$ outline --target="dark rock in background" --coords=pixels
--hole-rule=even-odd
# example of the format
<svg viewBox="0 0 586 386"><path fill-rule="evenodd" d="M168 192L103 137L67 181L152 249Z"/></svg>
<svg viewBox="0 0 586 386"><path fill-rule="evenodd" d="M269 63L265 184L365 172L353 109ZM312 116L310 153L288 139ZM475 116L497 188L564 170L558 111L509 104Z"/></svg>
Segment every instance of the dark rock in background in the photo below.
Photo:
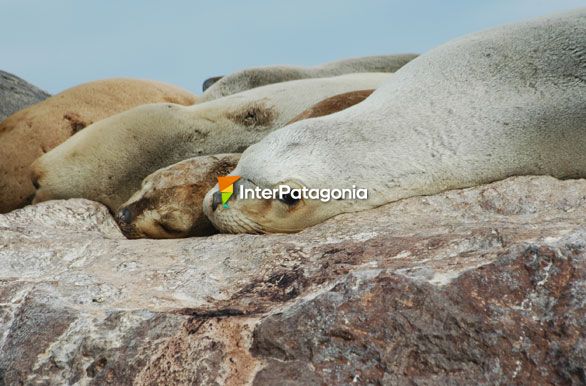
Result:
<svg viewBox="0 0 586 386"><path fill-rule="evenodd" d="M45 99L51 95L14 75L0 70L0 122L13 113Z"/></svg>

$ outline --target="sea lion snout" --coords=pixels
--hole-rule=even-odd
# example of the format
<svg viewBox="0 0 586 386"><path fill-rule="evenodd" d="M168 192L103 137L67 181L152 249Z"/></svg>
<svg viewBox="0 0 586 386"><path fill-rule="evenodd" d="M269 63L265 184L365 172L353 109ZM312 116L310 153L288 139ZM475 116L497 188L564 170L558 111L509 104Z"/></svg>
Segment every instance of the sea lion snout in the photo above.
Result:
<svg viewBox="0 0 586 386"><path fill-rule="evenodd" d="M33 194L31 195L32 197L31 203L34 204L45 201L51 199L51 195L45 192L41 189L42 185L42 180L44 176L44 172L40 169L36 162L31 166L30 180L35 190Z"/></svg>
<svg viewBox="0 0 586 386"><path fill-rule="evenodd" d="M130 224L132 221L133 215L132 217L132 212L126 207L124 207L124 208L120 210L118 214L118 218L123 222L127 224Z"/></svg>
<svg viewBox="0 0 586 386"><path fill-rule="evenodd" d="M141 235L136 228L135 224L132 222L135 220L136 216L132 209L126 206L119 209L115 216L115 220L125 237L132 239L141 238Z"/></svg>

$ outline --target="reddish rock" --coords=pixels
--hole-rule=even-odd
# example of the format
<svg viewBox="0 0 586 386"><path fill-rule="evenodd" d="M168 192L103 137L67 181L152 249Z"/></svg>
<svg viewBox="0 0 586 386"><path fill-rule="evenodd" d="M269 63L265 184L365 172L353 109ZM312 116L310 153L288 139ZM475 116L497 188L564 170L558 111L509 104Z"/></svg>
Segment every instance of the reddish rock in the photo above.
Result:
<svg viewBox="0 0 586 386"><path fill-rule="evenodd" d="M583 243L567 240L567 244L559 248L535 245L516 246L492 263L468 271L441 287L387 270L366 270L349 274L330 290L309 301L263 319L255 331L252 352L269 364L256 375L254 384L276 385L279 379L309 380L319 384L456 384L584 384L586 380L586 254Z"/></svg>

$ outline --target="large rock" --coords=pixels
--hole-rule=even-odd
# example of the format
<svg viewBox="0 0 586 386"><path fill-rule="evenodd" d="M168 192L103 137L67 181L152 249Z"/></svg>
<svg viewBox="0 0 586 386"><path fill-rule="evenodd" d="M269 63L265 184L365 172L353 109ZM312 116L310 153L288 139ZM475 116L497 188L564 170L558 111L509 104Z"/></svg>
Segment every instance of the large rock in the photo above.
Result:
<svg viewBox="0 0 586 386"><path fill-rule="evenodd" d="M480 187L402 201L362 213L344 215L294 235L226 235L178 240L125 240L103 206L84 200L55 201L28 207L0 217L0 383L83 384L353 384L583 384L586 380L586 180L561 181L546 177L520 177Z"/></svg>
<svg viewBox="0 0 586 386"><path fill-rule="evenodd" d="M14 75L1 70L0 71L0 122L13 113L45 99L51 95L18 77Z"/></svg>

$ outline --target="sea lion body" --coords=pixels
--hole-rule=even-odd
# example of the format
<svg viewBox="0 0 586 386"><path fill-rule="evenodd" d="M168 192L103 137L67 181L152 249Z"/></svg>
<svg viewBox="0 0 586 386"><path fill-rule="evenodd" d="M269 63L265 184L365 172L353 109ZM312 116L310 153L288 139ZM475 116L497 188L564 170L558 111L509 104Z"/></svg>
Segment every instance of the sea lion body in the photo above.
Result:
<svg viewBox="0 0 586 386"><path fill-rule="evenodd" d="M286 196L281 200L240 200L235 194L229 202L229 209L214 204L218 195L216 187L206 195L204 210L214 225L223 232L293 232L321 222L340 213L364 210L411 196L432 194L451 189L474 186L518 175L549 175L559 178L586 178L586 10L582 10L501 27L455 39L417 58L402 68L364 102L336 114L295 123L271 134L245 151L233 174L241 177L239 184L243 186L269 188L283 184L295 187L350 189L354 187L368 189L368 199L332 200L324 203L318 200L294 200Z"/></svg>
<svg viewBox="0 0 586 386"><path fill-rule="evenodd" d="M157 170L188 158L210 154L239 153L272 131L283 126L290 120L304 110L327 97L350 91L376 87L391 75L382 73L367 73L328 78L300 80L261 87L220 99L187 107L169 104L156 104L141 106L93 124L36 161L33 167L33 178L38 187L34 202L52 199L81 197L101 202L114 211L140 188L141 182L145 177Z"/></svg>
<svg viewBox="0 0 586 386"><path fill-rule="evenodd" d="M30 166L34 160L63 142L76 133L94 122L145 103L166 102L190 105L196 102L197 98L191 93L176 86L154 81L127 79L108 79L86 83L64 91L41 102L13 114L0 123L0 213L4 213L28 204L35 190L30 178Z"/></svg>
<svg viewBox="0 0 586 386"><path fill-rule="evenodd" d="M217 177L229 174L235 167L241 154L219 154L188 159L156 171L144 179L140 190L121 206L117 214L116 219L123 233L129 238L175 238L208 235L214 233L214 228L204 214L202 208L203 199L205 195L217 182Z"/></svg>
<svg viewBox="0 0 586 386"><path fill-rule="evenodd" d="M204 92L202 96L202 101L208 101L266 85L300 79L329 77L353 73L382 72L393 73L417 56L416 54L400 54L398 55L391 55L371 56L347 59L328 63L313 67L283 66L269 66L242 70L226 76L209 78L204 83Z"/></svg>

